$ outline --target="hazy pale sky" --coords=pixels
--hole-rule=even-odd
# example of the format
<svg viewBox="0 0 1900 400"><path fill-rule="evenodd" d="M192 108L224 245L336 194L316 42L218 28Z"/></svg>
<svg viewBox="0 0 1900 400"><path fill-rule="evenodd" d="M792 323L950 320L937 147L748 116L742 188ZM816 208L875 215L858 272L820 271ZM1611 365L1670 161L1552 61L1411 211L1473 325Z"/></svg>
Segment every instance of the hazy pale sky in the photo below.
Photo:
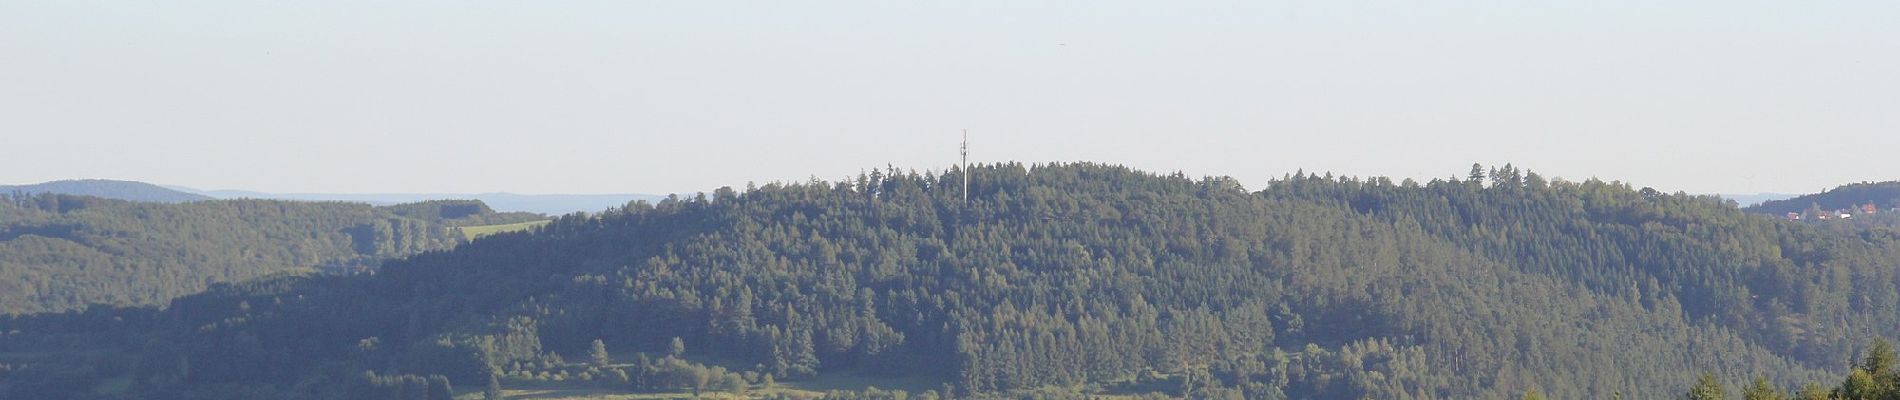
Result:
<svg viewBox="0 0 1900 400"><path fill-rule="evenodd" d="M1235 176L1252 188L1294 170L1420 178L1461 175L1472 162L1510 163L1573 180L1595 177L1700 193L1809 192L1847 182L1900 178L1900 1L1605 1L991 2L987 1L747 2L74 2L0 1L0 184L76 178L127 179L197 187L307 192L691 192L755 182L845 177L876 166L939 170L955 163L958 129L970 128L975 161L1097 161L1163 172Z"/></svg>

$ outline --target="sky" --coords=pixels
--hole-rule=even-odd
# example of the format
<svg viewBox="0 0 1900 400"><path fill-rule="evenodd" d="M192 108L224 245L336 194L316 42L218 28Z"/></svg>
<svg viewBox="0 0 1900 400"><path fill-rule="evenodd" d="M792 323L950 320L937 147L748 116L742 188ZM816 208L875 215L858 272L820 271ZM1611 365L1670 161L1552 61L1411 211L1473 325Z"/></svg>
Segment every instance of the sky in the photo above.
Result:
<svg viewBox="0 0 1900 400"><path fill-rule="evenodd" d="M83 178L127 179L200 188L295 192L687 193L757 182L841 179L875 167L939 170L955 165L960 130L969 129L972 162L1099 162L1194 176L1233 176L1252 189L1297 170L1422 179L1462 175L1472 163L1511 164L1573 181L1594 177L1690 193L1812 192L1845 183L1900 178L1900 1L1290 1L1176 2L1100 1L1001 1L225 2L0 1L0 184Z"/></svg>

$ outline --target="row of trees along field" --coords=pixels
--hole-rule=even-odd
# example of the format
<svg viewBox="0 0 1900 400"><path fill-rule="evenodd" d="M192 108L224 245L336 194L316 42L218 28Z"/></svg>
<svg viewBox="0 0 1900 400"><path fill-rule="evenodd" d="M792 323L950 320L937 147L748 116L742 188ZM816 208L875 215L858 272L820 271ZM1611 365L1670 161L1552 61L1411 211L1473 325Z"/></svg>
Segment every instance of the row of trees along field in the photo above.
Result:
<svg viewBox="0 0 1900 400"><path fill-rule="evenodd" d="M1900 236L1890 227L1791 222L1747 213L1721 198L1665 193L1615 182L1550 179L1506 165L1425 182L1294 173L1252 193L1228 177L1195 179L1092 164L998 164L934 173L880 169L841 182L774 183L560 218L531 232L493 235L447 251L429 251L391 263L375 276L290 276L251 281L176 300L168 309L106 309L0 320L0 351L73 355L19 362L4 389L33 398L345 398L374 376L439 376L458 384L579 376L595 344L647 360L592 367L633 375L665 359L676 338L693 351L678 360L685 365L722 365L755 390L767 376L782 384L840 373L942 382L929 390L944 397L1078 398L1102 393L1203 398L1516 398L1531 391L1557 398L1673 398L1704 369L1736 381L1758 374L1774 387L1790 388L1839 374L1845 355L1900 322ZM972 176L967 202L960 184L966 172Z"/></svg>
<svg viewBox="0 0 1900 400"><path fill-rule="evenodd" d="M200 292L213 283L241 281L276 273L322 267L344 270L374 267L383 259L449 248L461 240L450 227L541 218L517 213L497 213L476 201L434 201L382 207L353 203L256 200L223 200L174 203L134 202L45 193L30 195L0 195L0 315L75 310L94 304L119 305L160 305L179 296Z"/></svg>

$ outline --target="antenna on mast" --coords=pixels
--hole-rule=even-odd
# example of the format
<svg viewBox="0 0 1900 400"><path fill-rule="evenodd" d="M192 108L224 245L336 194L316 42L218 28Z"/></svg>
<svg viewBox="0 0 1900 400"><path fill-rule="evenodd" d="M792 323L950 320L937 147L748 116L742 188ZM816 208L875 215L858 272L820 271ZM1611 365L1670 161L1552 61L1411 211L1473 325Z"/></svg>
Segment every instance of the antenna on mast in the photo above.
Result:
<svg viewBox="0 0 1900 400"><path fill-rule="evenodd" d="M964 202L968 203L970 173L969 169L968 160L969 149L968 148L968 138L967 129L964 129L962 143L960 149L962 174L963 176L963 198Z"/></svg>

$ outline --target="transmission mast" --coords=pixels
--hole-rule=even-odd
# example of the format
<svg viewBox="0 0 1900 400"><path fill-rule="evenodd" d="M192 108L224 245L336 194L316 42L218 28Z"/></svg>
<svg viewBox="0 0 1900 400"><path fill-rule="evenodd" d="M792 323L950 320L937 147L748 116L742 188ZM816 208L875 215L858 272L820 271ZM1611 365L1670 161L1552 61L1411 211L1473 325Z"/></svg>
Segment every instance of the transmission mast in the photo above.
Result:
<svg viewBox="0 0 1900 400"><path fill-rule="evenodd" d="M966 204L968 202L970 173L968 159L969 150L968 145L968 138L967 129L963 129L963 136L960 150L963 180L963 199Z"/></svg>

